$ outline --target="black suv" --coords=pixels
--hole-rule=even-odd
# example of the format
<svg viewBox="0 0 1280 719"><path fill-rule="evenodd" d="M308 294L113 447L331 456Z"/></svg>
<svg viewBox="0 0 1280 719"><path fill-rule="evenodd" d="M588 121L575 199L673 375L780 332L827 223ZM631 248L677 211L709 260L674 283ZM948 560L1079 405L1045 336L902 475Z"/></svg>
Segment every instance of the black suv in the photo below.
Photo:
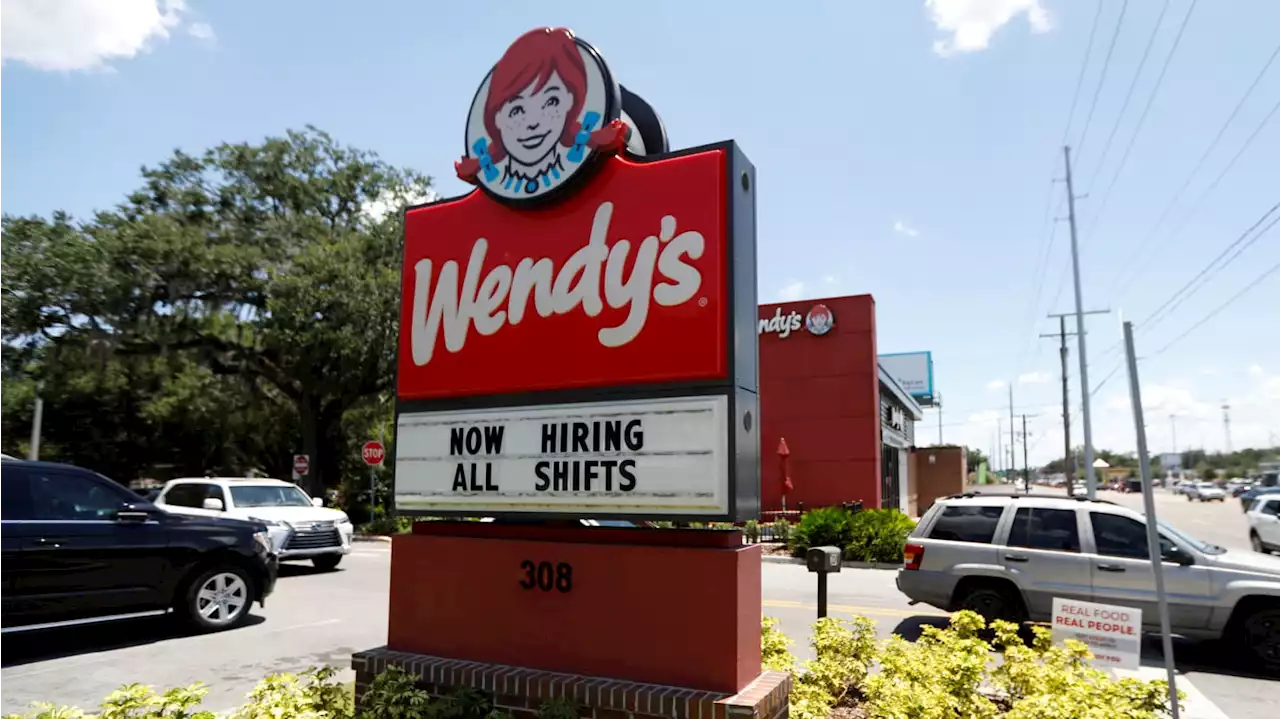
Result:
<svg viewBox="0 0 1280 719"><path fill-rule="evenodd" d="M118 619L176 614L200 631L234 628L246 619L253 602L263 603L274 586L278 565L262 525L253 522L179 515L165 512L115 482L85 469L61 464L5 459L0 467L3 552L3 600L2 623L4 633L67 626Z"/></svg>

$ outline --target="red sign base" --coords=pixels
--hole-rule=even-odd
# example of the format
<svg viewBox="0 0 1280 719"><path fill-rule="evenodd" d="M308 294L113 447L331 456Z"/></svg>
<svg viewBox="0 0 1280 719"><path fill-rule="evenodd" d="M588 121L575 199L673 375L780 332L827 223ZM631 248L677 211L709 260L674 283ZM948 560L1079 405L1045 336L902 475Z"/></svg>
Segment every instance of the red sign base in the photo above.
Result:
<svg viewBox="0 0 1280 719"><path fill-rule="evenodd" d="M453 522L418 522L413 534L393 539L387 649L396 652L736 695L761 676L761 547L742 544L740 532Z"/></svg>

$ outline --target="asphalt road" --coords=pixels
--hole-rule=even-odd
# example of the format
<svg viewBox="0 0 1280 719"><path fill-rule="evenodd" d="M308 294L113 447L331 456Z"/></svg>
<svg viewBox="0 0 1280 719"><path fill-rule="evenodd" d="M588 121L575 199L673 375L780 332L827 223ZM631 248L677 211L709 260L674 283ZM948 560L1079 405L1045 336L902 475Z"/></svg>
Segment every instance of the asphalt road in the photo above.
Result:
<svg viewBox="0 0 1280 719"><path fill-rule="evenodd" d="M287 567L265 609L255 611L254 623L239 630L195 637L179 636L150 622L3 638L2 712L22 711L33 700L52 700L91 709L96 701L122 684L135 681L167 688L202 680L213 687L205 706L217 711L236 707L258 679L272 671L291 671L322 663L346 669L351 652L385 643L389 555L385 544L360 544L335 573L316 573L304 565ZM910 607L894 586L894 570L846 569L829 581L829 609L832 616L864 615L874 620L881 637L896 632L913 639L925 623L945 623L945 614L922 605ZM1179 644L1175 650L1183 676L1229 717L1243 719L1272 717L1278 681L1240 673L1210 645ZM764 613L779 618L783 630L798 641L794 651L800 659L809 657L804 641L815 615L816 580L802 566L768 563L763 568ZM1149 640L1144 665L1161 666L1158 643ZM1222 713L1200 712L1200 717L1221 717ZM1217 513L1221 504L1203 508Z"/></svg>

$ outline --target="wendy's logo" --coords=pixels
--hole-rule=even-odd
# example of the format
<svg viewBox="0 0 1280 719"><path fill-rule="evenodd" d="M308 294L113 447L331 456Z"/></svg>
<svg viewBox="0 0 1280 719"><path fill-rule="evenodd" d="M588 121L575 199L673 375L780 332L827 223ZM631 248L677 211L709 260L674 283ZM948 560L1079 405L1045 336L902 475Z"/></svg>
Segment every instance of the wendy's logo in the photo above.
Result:
<svg viewBox="0 0 1280 719"><path fill-rule="evenodd" d="M834 324L834 318L833 314L828 307L823 304L817 304L810 309L805 318L805 326L808 332L816 336L824 335L830 331Z"/></svg>
<svg viewBox="0 0 1280 719"><path fill-rule="evenodd" d="M465 156L455 165L459 178L482 187L491 197L508 204L525 205L550 197L592 168L602 157L627 147L631 134L629 125L621 119L624 92L616 82L597 50L565 28L542 28L526 33L513 42L482 83L473 100L467 123Z"/></svg>

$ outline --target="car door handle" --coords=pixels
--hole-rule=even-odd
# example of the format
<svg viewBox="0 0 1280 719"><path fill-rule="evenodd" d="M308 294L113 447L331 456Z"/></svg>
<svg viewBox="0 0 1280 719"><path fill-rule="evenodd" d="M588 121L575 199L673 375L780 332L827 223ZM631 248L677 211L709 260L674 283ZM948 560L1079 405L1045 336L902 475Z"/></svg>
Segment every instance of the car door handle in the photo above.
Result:
<svg viewBox="0 0 1280 719"><path fill-rule="evenodd" d="M1005 556L1005 560L1011 562L1025 563L1029 561L1028 557L1023 555L1007 554Z"/></svg>
<svg viewBox="0 0 1280 719"><path fill-rule="evenodd" d="M1112 564L1097 564L1096 566L1100 571L1115 572L1125 572L1126 570L1123 566Z"/></svg>
<svg viewBox="0 0 1280 719"><path fill-rule="evenodd" d="M38 546L55 549L60 548L65 540L64 538L48 537L40 537L34 541Z"/></svg>

